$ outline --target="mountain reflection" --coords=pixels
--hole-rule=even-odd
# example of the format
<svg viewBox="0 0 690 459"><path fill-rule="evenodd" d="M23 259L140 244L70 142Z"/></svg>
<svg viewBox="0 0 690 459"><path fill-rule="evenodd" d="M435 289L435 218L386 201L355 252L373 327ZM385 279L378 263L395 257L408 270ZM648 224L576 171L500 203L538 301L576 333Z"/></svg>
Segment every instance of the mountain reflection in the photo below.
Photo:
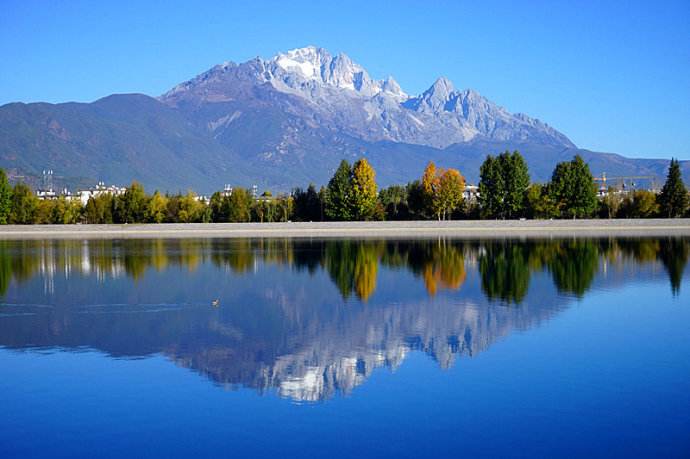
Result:
<svg viewBox="0 0 690 459"><path fill-rule="evenodd" d="M675 295L680 290L690 244L687 238L647 239L464 240L442 239L428 240L337 240L261 239L39 241L0 241L0 346L16 349L57 348L62 350L92 348L116 357L137 357L162 353L181 366L195 370L221 385L276 391L295 400L324 400L339 392L348 393L379 367L396 368L411 350L423 351L446 369L461 355L473 356L513 330L529 328L553 316L596 285L607 288L652 277L663 266Z"/></svg>

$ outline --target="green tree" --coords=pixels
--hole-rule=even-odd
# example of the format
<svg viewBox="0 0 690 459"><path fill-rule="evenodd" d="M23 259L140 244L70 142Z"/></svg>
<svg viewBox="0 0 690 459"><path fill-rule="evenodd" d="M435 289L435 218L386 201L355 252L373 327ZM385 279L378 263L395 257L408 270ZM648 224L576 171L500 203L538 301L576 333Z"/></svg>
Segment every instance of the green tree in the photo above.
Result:
<svg viewBox="0 0 690 459"><path fill-rule="evenodd" d="M247 222L251 221L251 217L252 197L249 191L243 188L234 188L232 194L224 200L224 204L225 208L224 212L227 216L229 222Z"/></svg>
<svg viewBox="0 0 690 459"><path fill-rule="evenodd" d="M163 195L157 190L151 197L148 201L146 208L145 218L147 222L156 223L160 223L164 222L166 217L167 201L167 197Z"/></svg>
<svg viewBox="0 0 690 459"><path fill-rule="evenodd" d="M178 221L184 223L202 222L202 220L205 208L205 204L198 199L195 193L190 191L180 199L178 213Z"/></svg>
<svg viewBox="0 0 690 459"><path fill-rule="evenodd" d="M113 223L113 218L114 198L110 193L106 193L94 197L90 197L85 207L84 212L87 223L96 224L106 224Z"/></svg>
<svg viewBox="0 0 690 459"><path fill-rule="evenodd" d="M352 169L350 201L352 218L356 220L368 220L372 218L377 204L377 187L374 170L366 159L362 158L355 162Z"/></svg>
<svg viewBox="0 0 690 459"><path fill-rule="evenodd" d="M659 196L659 201L662 215L669 218L673 218L682 216L688 206L688 192L683 182L679 163L677 159L672 159L670 165L666 181Z"/></svg>
<svg viewBox="0 0 690 459"><path fill-rule="evenodd" d="M302 221L319 221L322 219L321 214L321 210L322 204L320 195L316 190L314 184L310 184L306 191L299 188L293 189L294 211L295 219Z"/></svg>
<svg viewBox="0 0 690 459"><path fill-rule="evenodd" d="M431 209L427 204L427 198L422 183L418 180L408 183L406 188L407 192L407 198L408 206L411 218L424 220L433 217L430 213Z"/></svg>
<svg viewBox="0 0 690 459"><path fill-rule="evenodd" d="M607 192L599 201L599 209L598 213L601 218L606 218L611 219L617 217L623 204L623 200L621 197L619 192L613 187L609 187Z"/></svg>
<svg viewBox="0 0 690 459"><path fill-rule="evenodd" d="M657 202L657 195L651 191L643 190L638 190L633 193L632 204L633 216L637 218L651 218L657 215L659 211L659 205Z"/></svg>
<svg viewBox="0 0 690 459"><path fill-rule="evenodd" d="M263 223L264 221L269 222L274 221L274 205L273 200L267 197L263 196L262 197L254 201L252 207L252 212L256 220Z"/></svg>
<svg viewBox="0 0 690 459"><path fill-rule="evenodd" d="M140 183L134 181L124 194L118 197L116 207L116 220L120 223L141 223L145 221L148 200L143 187Z"/></svg>
<svg viewBox="0 0 690 459"><path fill-rule="evenodd" d="M346 160L342 160L338 168L328 183L325 199L325 212L327 217L331 220L347 221L352 219L350 199L351 187L351 179L352 171L350 165Z"/></svg>
<svg viewBox="0 0 690 459"><path fill-rule="evenodd" d="M12 206L12 189L10 185L6 174L4 170L0 168L0 224L6 224L8 223L11 210Z"/></svg>
<svg viewBox="0 0 690 459"><path fill-rule="evenodd" d="M288 222L294 217L295 202L292 196L279 195L276 200L275 204L276 216L275 214L276 221Z"/></svg>
<svg viewBox="0 0 690 459"><path fill-rule="evenodd" d="M51 211L50 222L58 224L73 224L78 223L81 219L83 210L80 202L76 201L68 200L61 196L58 199L50 201L43 201L51 203Z"/></svg>
<svg viewBox="0 0 690 459"><path fill-rule="evenodd" d="M54 200L39 200L33 220L31 223L36 224L45 224L60 223L60 222L64 209L58 209Z"/></svg>
<svg viewBox="0 0 690 459"><path fill-rule="evenodd" d="M384 189L379 192L379 200L384 209L386 220L404 220L409 218L408 197L408 188L400 185L393 185Z"/></svg>
<svg viewBox="0 0 690 459"><path fill-rule="evenodd" d="M210 198L209 207L211 211L211 218L213 222L228 222L228 217L226 213L227 208L224 204L226 198L219 192L214 192Z"/></svg>
<svg viewBox="0 0 690 459"><path fill-rule="evenodd" d="M478 199L481 211L481 215L485 218L499 218L502 213L505 190L504 174L502 174L500 164L498 158L488 155L480 168L479 194Z"/></svg>
<svg viewBox="0 0 690 459"><path fill-rule="evenodd" d="M526 161L517 150L512 153L506 151L495 158L490 155L485 160L480 169L479 194L480 200L485 216L497 218L514 218L524 215L526 210L526 196L529 185L529 172Z"/></svg>
<svg viewBox="0 0 690 459"><path fill-rule="evenodd" d="M541 184L532 184L528 189L526 195L526 213L529 218L538 219L550 219L558 216L558 210L556 202L553 200L549 191L549 187Z"/></svg>
<svg viewBox="0 0 690 459"><path fill-rule="evenodd" d="M31 224L35 222L35 218L39 202L38 198L34 194L29 186L23 183L17 183L14 187L12 193L12 204L9 222L13 224Z"/></svg>
<svg viewBox="0 0 690 459"><path fill-rule="evenodd" d="M577 218L585 218L591 216L595 209L597 204L596 189L589 167L579 155L576 155L571 162L559 162L554 170L550 187L551 196L557 204L562 216Z"/></svg>
<svg viewBox="0 0 690 459"><path fill-rule="evenodd" d="M503 218L516 218L524 215L526 208L526 193L530 183L529 171L526 163L521 154L517 150L512 153L507 151L498 156L497 160L499 171L502 177L501 182L503 186L501 198L500 215Z"/></svg>

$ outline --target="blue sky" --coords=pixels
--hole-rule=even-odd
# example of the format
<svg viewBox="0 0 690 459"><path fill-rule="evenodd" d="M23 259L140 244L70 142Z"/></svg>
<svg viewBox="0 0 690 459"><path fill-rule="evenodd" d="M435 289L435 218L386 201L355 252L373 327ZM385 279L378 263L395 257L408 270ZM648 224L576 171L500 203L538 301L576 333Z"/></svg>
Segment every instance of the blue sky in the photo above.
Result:
<svg viewBox="0 0 690 459"><path fill-rule="evenodd" d="M175 1L118 2L0 0L0 104L15 101L90 101L112 93L137 92L156 95L224 60L240 62L259 55L267 58L279 51L314 44L336 52L345 52L377 78L393 75L408 93L420 93L440 75L448 76L458 88L473 88L513 112L523 112L547 122L569 136L580 147L638 157L690 157L690 1L647 2L529 1L524 3L483 1L316 2L296 1L205 2Z"/></svg>

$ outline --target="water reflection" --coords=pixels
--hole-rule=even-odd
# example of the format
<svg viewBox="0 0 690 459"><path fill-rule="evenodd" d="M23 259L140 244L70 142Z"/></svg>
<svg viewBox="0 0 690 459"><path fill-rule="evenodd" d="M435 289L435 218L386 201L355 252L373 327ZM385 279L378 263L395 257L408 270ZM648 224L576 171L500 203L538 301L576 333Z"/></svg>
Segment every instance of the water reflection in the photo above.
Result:
<svg viewBox="0 0 690 459"><path fill-rule="evenodd" d="M0 241L0 345L16 349L62 349L93 348L117 357L137 357L161 353L183 367L193 369L221 385L277 391L296 400L322 400L339 392L348 393L379 367L396 368L411 350L424 351L443 367L449 367L459 355L474 355L514 329L526 329L553 316L598 284L603 288L655 278L663 266L675 295L679 293L688 256L688 238L651 239L477 240L332 240L248 239L77 241ZM219 307L211 306L212 299L219 299Z"/></svg>

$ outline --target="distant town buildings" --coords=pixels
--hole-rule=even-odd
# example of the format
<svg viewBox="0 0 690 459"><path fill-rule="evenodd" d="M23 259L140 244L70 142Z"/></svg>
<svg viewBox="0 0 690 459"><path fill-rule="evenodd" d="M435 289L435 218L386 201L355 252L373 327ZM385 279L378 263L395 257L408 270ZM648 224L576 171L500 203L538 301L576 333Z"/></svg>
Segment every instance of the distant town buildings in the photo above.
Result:
<svg viewBox="0 0 690 459"><path fill-rule="evenodd" d="M36 192L36 196L41 200L49 200L56 199L60 197L70 200L79 200L84 207L90 198L106 194L117 196L124 194L127 188L114 185L106 186L104 182L99 182L95 187L77 190L74 194L65 187L59 193L54 189L52 183L52 171L44 171L44 179L41 187Z"/></svg>
<svg viewBox="0 0 690 459"><path fill-rule="evenodd" d="M80 189L73 193L66 188L59 191L55 190L53 183L53 170L44 170L40 188L36 189L36 196L41 200L53 200L61 197L70 200L79 200L84 207L89 199L108 194L114 196L119 196L125 193L127 188L114 185L106 185L104 181L99 181L95 187L84 189ZM633 176L607 177L605 172L599 176L595 176L593 180L597 187L597 194L600 198L611 194L624 195L640 189L644 189L658 194L660 191L652 176ZM464 187L463 196L464 200L468 202L477 202L479 195L479 186L468 184ZM257 185L253 185L250 190L252 198L256 201L268 202L274 199L270 194L259 195ZM220 194L224 197L230 197L233 192L233 187L229 184L225 184ZM195 199L206 204L210 203L210 196L204 195L196 195ZM640 183L647 183L648 187L639 187Z"/></svg>
<svg viewBox="0 0 690 459"><path fill-rule="evenodd" d="M78 190L76 194L76 199L80 200L81 204L85 206L90 198L108 194L113 196L117 196L121 195L125 193L127 189L124 187L119 187L114 185L106 186L104 182L98 182L98 184L93 188L81 190Z"/></svg>

